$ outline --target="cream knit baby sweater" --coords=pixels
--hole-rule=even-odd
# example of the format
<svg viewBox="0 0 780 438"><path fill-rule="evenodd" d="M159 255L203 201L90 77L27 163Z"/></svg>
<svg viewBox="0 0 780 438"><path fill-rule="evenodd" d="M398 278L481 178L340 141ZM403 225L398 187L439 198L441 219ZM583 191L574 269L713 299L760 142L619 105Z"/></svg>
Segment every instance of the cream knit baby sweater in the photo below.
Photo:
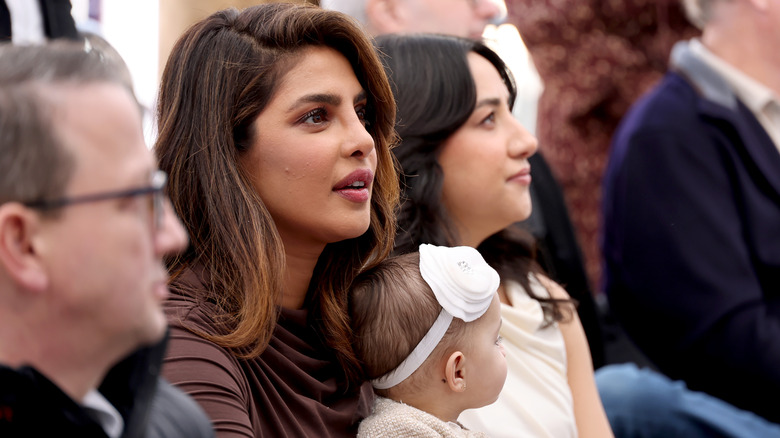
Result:
<svg viewBox="0 0 780 438"><path fill-rule="evenodd" d="M442 437L449 438L488 438L486 434L468 430L458 423L445 422L432 415L408 405L378 396L374 403L372 414L360 423L357 438L389 438L402 437L436 438Z"/></svg>

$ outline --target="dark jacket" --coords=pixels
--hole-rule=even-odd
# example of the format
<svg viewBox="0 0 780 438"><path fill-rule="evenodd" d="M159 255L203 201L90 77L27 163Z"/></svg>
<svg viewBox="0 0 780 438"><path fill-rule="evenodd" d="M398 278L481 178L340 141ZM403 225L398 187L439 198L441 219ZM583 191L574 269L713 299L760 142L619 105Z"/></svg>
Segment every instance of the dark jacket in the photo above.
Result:
<svg viewBox="0 0 780 438"><path fill-rule="evenodd" d="M78 39L78 34L76 26L71 14L71 4L70 0L38 0L41 12L45 35L50 39L63 38ZM0 0L0 42L9 41L12 35L10 14L5 2Z"/></svg>
<svg viewBox="0 0 780 438"><path fill-rule="evenodd" d="M611 307L630 335L663 372L673 378L685 380L691 389L707 392L741 408L755 412L774 422L780 422L778 403L765 403L766 397L780 392L780 153L756 118L736 97L725 81L692 53L685 42L677 44L672 55L672 69L657 88L635 105L622 123L614 139L604 187L604 251L606 274L606 287Z"/></svg>
<svg viewBox="0 0 780 438"><path fill-rule="evenodd" d="M213 437L214 433L209 420L195 402L158 376L162 359L167 343L167 339L157 345L139 350L112 368L99 387L99 391L122 415L125 425L122 438L168 438ZM14 369L0 365L0 437L39 437L50 436L107 437L100 425L75 402L52 382L33 368L25 367Z"/></svg>

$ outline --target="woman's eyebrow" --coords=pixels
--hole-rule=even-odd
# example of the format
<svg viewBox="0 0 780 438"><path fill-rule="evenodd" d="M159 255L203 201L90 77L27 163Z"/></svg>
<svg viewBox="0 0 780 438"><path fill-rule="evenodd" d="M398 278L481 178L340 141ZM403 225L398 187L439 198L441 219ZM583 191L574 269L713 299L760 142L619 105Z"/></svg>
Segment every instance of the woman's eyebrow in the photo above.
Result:
<svg viewBox="0 0 780 438"><path fill-rule="evenodd" d="M501 105L501 99L497 98L487 98L477 102L475 108L477 108L485 106L492 106L496 107L500 105Z"/></svg>
<svg viewBox="0 0 780 438"><path fill-rule="evenodd" d="M333 106L338 106L342 101L340 96L334 94L328 93L315 93L302 96L293 102L291 106L286 110L289 112L293 111L300 106L304 104L313 103L324 103Z"/></svg>
<svg viewBox="0 0 780 438"><path fill-rule="evenodd" d="M365 90L360 90L362 91L358 93L353 100L353 104L356 104L362 101L367 99L367 94Z"/></svg>

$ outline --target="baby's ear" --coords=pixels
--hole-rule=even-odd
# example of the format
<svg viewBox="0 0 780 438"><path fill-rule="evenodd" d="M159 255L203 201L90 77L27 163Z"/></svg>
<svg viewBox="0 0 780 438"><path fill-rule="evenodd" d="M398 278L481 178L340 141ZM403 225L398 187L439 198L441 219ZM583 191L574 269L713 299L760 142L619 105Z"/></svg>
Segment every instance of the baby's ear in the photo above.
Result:
<svg viewBox="0 0 780 438"><path fill-rule="evenodd" d="M466 356L460 351L454 351L447 359L445 367L445 375L446 383L453 392L462 392L466 390Z"/></svg>

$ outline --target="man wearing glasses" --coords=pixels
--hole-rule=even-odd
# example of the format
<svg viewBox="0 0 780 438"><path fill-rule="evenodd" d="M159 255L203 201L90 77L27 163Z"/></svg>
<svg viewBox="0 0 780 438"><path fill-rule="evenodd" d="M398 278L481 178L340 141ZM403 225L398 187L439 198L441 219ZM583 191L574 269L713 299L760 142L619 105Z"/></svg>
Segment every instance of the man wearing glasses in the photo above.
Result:
<svg viewBox="0 0 780 438"><path fill-rule="evenodd" d="M187 244L186 234L164 195L165 174L157 170L154 159L143 140L139 106L114 66L96 53L86 53L75 46L8 47L0 47L0 436L78 436L83 437L214 436L207 419L192 400L157 377L167 326L160 304L167 294L167 273L161 259L182 250Z"/></svg>

